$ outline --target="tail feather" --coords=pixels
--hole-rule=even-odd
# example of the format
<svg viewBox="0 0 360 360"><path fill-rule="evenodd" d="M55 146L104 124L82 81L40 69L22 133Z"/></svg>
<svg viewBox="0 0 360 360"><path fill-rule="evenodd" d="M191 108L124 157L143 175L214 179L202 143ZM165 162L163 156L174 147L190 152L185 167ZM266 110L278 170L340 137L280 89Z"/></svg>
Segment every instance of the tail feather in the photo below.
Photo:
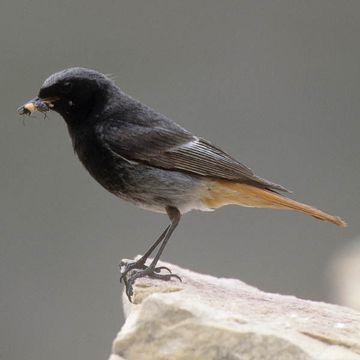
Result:
<svg viewBox="0 0 360 360"><path fill-rule="evenodd" d="M288 209L304 213L320 220L329 222L337 225L343 227L347 226L346 222L339 217L328 214L309 205L304 204L288 198L270 190L260 188L246 184L223 180L214 180L207 188L207 193L204 197L203 200L208 207L215 208L230 204L236 204L244 206L265 208Z"/></svg>

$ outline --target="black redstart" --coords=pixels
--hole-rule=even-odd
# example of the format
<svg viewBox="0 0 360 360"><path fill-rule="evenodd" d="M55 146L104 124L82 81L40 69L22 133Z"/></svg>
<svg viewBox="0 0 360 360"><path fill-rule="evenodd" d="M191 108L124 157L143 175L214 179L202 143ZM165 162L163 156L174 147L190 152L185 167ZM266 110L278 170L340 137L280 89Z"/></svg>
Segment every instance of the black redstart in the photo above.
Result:
<svg viewBox="0 0 360 360"><path fill-rule="evenodd" d="M69 68L51 75L45 80L37 96L18 109L19 114L30 114L35 111L45 112L53 110L59 113L67 124L75 152L87 170L102 186L115 195L136 205L155 212L168 213L171 223L143 256L138 261L121 264L121 276L126 286L126 293L131 302L132 287L136 279L145 276L166 280L179 277L165 267L155 267L166 244L179 222L181 215L193 210L211 210L230 204L252 207L295 210L340 226L347 226L340 217L330 215L311 206L299 203L282 195L278 192L288 192L285 188L255 175L253 171L205 139L195 136L165 116L127 95L108 77L96 71L84 68ZM145 265L146 260L159 245L159 249L149 267ZM169 274L163 274L160 270L168 270Z"/></svg>

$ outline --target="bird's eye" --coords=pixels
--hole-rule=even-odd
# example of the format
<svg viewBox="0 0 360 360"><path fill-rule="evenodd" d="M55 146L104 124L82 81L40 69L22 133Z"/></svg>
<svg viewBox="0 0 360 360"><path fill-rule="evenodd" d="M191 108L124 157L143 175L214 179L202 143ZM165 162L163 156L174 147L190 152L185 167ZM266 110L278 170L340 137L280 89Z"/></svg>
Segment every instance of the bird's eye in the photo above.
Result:
<svg viewBox="0 0 360 360"><path fill-rule="evenodd" d="M68 91L72 88L73 84L70 82L65 82L63 85L64 90Z"/></svg>

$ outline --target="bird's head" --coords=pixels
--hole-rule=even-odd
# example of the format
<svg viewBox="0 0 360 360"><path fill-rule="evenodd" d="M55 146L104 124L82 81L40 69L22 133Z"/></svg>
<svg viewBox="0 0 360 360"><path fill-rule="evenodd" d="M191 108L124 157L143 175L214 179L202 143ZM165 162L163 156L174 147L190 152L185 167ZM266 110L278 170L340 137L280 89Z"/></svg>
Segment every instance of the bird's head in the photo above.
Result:
<svg viewBox="0 0 360 360"><path fill-rule="evenodd" d="M60 71L49 76L42 85L39 91L38 96L17 109L20 115L26 114L29 115L36 111L45 113L50 110L58 112L65 120L70 125L81 122L85 119L94 111L96 107L104 106L107 97L114 87L114 83L106 76L94 70L78 67L74 67Z"/></svg>

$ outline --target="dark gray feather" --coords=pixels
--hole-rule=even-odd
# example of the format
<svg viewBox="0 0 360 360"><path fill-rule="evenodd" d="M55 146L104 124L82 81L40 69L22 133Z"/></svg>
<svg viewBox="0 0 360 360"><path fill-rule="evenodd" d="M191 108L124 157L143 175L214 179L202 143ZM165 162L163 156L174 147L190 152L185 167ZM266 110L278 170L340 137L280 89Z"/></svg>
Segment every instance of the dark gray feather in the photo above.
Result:
<svg viewBox="0 0 360 360"><path fill-rule="evenodd" d="M161 122L150 124L142 124L130 122L108 121L98 125L97 134L113 154L123 157L129 160L141 162L156 167L172 170L181 170L199 175L249 183L256 186L273 190L289 191L283 187L256 176L251 169L236 160L221 149L204 139L195 137L189 132L168 119L161 119Z"/></svg>

